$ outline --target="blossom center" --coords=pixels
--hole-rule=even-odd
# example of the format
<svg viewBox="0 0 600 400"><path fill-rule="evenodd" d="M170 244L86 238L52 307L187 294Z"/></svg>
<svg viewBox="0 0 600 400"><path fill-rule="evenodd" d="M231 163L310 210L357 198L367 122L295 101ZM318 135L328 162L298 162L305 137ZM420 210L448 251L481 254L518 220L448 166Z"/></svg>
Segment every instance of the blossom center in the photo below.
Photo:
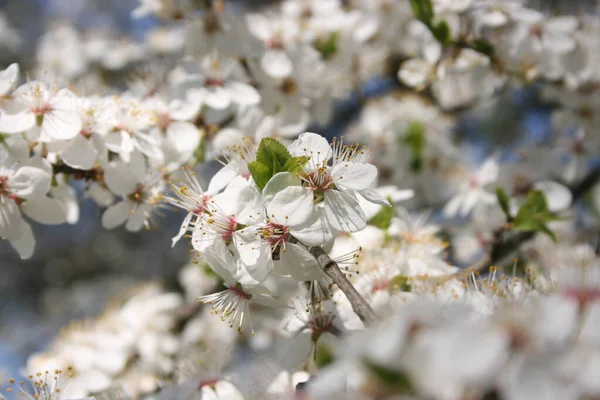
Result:
<svg viewBox="0 0 600 400"><path fill-rule="evenodd" d="M211 77L207 77L205 80L205 85L208 86L214 86L223 87L225 83L225 80L221 78Z"/></svg>
<svg viewBox="0 0 600 400"><path fill-rule="evenodd" d="M231 216L219 215L215 216L213 215L207 219L207 224L213 227L216 231L220 233L223 240L227 241L231 240L236 229L237 223L235 217Z"/></svg>
<svg viewBox="0 0 600 400"><path fill-rule="evenodd" d="M283 225L271 222L269 222L265 227L261 229L260 234L273 248L284 244L289 235L289 228Z"/></svg>
<svg viewBox="0 0 600 400"><path fill-rule="evenodd" d="M198 203L198 204L197 208L193 210L194 215L195 214L200 215L204 213L207 207L208 202L212 197L211 195L205 194Z"/></svg>
<svg viewBox="0 0 600 400"><path fill-rule="evenodd" d="M51 105L47 104L44 104L30 108L30 112L37 116L42 116L47 113L53 111L54 109Z"/></svg>
<svg viewBox="0 0 600 400"><path fill-rule="evenodd" d="M314 192L320 195L324 194L328 190L332 187L333 183L333 179L328 171L326 166L322 166L300 176L300 179L305 182L308 187Z"/></svg>
<svg viewBox="0 0 600 400"><path fill-rule="evenodd" d="M250 300L252 297L252 295L245 292L240 285L233 285L229 287L229 291L236 296L242 299L246 300Z"/></svg>
<svg viewBox="0 0 600 400"><path fill-rule="evenodd" d="M171 122L172 121L168 113L158 113L156 116L156 123L157 127L164 131L165 130L167 129Z"/></svg>
<svg viewBox="0 0 600 400"><path fill-rule="evenodd" d="M198 390L200 390L205 387L215 387L217 383L220 380L217 378L213 378L215 379L211 379L205 380L200 382L198 386Z"/></svg>
<svg viewBox="0 0 600 400"><path fill-rule="evenodd" d="M333 325L333 320L334 316L330 314L319 315L315 316L312 320L308 321L307 326L312 332L312 339L314 343L323 333L332 331Z"/></svg>
<svg viewBox="0 0 600 400"><path fill-rule="evenodd" d="M0 195L3 195L8 194L8 177L4 176L0 176Z"/></svg>

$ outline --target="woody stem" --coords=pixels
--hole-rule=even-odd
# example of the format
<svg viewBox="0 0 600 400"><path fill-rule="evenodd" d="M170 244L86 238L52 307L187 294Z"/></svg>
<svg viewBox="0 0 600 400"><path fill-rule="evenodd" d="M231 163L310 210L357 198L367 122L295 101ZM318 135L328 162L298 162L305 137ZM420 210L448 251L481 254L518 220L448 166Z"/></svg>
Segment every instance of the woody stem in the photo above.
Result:
<svg viewBox="0 0 600 400"><path fill-rule="evenodd" d="M336 262L330 258L328 254L319 246L309 248L310 253L314 256L320 266L323 270L334 282L347 297L354 311L366 325L376 322L378 318L374 311L343 273Z"/></svg>

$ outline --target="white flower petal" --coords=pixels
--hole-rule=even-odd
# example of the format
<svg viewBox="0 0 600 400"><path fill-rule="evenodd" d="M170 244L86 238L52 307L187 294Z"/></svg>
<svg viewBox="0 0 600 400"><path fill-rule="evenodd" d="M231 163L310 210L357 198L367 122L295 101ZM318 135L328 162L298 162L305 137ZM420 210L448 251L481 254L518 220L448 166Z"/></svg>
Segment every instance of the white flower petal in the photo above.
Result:
<svg viewBox="0 0 600 400"><path fill-rule="evenodd" d="M29 224L23 222L23 225L20 230L21 234L16 238L10 239L10 243L13 248L19 253L21 259L29 259L33 254L34 249L35 245L35 239L31 228Z"/></svg>
<svg viewBox="0 0 600 400"><path fill-rule="evenodd" d="M570 207L572 200L572 193L567 187L557 182L551 181L539 181L534 184L534 188L541 191L545 194L548 204L549 210L552 212L562 211Z"/></svg>
<svg viewBox="0 0 600 400"><path fill-rule="evenodd" d="M194 125L188 122L172 122L167 129L166 136L176 150L181 153L191 153L200 145L200 132Z"/></svg>
<svg viewBox="0 0 600 400"><path fill-rule="evenodd" d="M231 98L228 91L222 87L211 87L206 90L204 98L204 103L209 107L218 110L226 109L231 103Z"/></svg>
<svg viewBox="0 0 600 400"><path fill-rule="evenodd" d="M244 400L243 396L237 388L231 383L226 381L221 380L216 383L215 389L219 400Z"/></svg>
<svg viewBox="0 0 600 400"><path fill-rule="evenodd" d="M27 200L21 204L21 209L27 216L40 223L50 225L54 225L61 224L66 222L66 216L65 212L59 203L59 202L54 199L47 197L36 198L38 199Z"/></svg>
<svg viewBox="0 0 600 400"><path fill-rule="evenodd" d="M266 16L261 13L249 13L245 15L246 23L247 27L251 34L264 41L270 39L271 35L271 30L270 26L269 21Z"/></svg>
<svg viewBox="0 0 600 400"><path fill-rule="evenodd" d="M65 214L66 218L66 222L70 224L74 224L78 222L80 213L79 212L79 204L77 200L76 192L71 186L64 184L52 187L51 186L50 192L52 196L59 204L63 210Z"/></svg>
<svg viewBox="0 0 600 400"><path fill-rule="evenodd" d="M323 207L316 207L312 217L305 223L290 229L292 235L298 239L299 241L308 246L321 245L332 240L337 231L333 230L331 226L322 215L323 211Z"/></svg>
<svg viewBox="0 0 600 400"><path fill-rule="evenodd" d="M207 247L203 254L207 263L212 270L225 280L228 285L235 285L236 281L233 276L235 272L235 262L231 254L231 253L222 240L215 240L213 244L209 247Z"/></svg>
<svg viewBox="0 0 600 400"><path fill-rule="evenodd" d="M292 73L293 67L292 63L286 52L284 50L276 49L267 49L263 54L260 60L260 65L266 74L273 78L279 79L287 77Z"/></svg>
<svg viewBox="0 0 600 400"><path fill-rule="evenodd" d="M189 225L192 218L194 214L193 212L189 212L184 219L177 235L176 236L172 238L172 247L174 247L179 240L188 232Z"/></svg>
<svg viewBox="0 0 600 400"><path fill-rule="evenodd" d="M251 85L239 82L229 82L225 84L225 89L227 90L232 101L240 105L244 106L255 105L260 103L261 98L259 92Z"/></svg>
<svg viewBox="0 0 600 400"><path fill-rule="evenodd" d="M301 186L301 180L294 174L287 172L280 172L272 176L263 189L262 195L265 199L265 203L268 204L274 196L278 193L291 186Z"/></svg>
<svg viewBox="0 0 600 400"><path fill-rule="evenodd" d="M561 33L566 34L573 33L577 28L579 24L578 19L574 16L561 16L550 18L544 22L544 30L553 33Z"/></svg>
<svg viewBox="0 0 600 400"><path fill-rule="evenodd" d="M218 171L212 178L210 182L206 192L210 194L215 194L219 192L232 182L232 180L239 175L236 170L228 166L225 166Z"/></svg>
<svg viewBox="0 0 600 400"><path fill-rule="evenodd" d="M104 174L104 179L107 186L110 191L117 195L126 196L134 192L138 183L138 181L127 164L119 162L113 162L106 167Z"/></svg>
<svg viewBox="0 0 600 400"><path fill-rule="evenodd" d="M0 132L11 134L20 133L32 127L36 124L36 116L27 110L16 114L7 114L0 111Z"/></svg>
<svg viewBox="0 0 600 400"><path fill-rule="evenodd" d="M130 201L121 201L109 207L104 213L102 217L102 226L106 229L113 229L123 224L130 216L135 204Z"/></svg>
<svg viewBox="0 0 600 400"><path fill-rule="evenodd" d="M325 275L313 255L309 253L306 249L299 245L291 243L287 243L286 246L286 251L280 252L281 262L287 264L293 278L299 281L309 281L322 279Z"/></svg>
<svg viewBox="0 0 600 400"><path fill-rule="evenodd" d="M332 155L332 150L330 145L324 137L315 133L309 132L304 132L295 141L288 146L288 150L292 156L311 156L310 165L317 165L322 163L322 162L330 159Z"/></svg>
<svg viewBox="0 0 600 400"><path fill-rule="evenodd" d="M43 118L42 129L42 135L44 135L55 140L65 140L73 138L78 135L81 129L81 120L78 114L70 110L54 110L45 114Z"/></svg>
<svg viewBox="0 0 600 400"><path fill-rule="evenodd" d="M29 199L43 197L50 189L51 178L49 174L39 168L29 166L25 166L18 169L15 175L10 179L9 186L12 193L19 197Z"/></svg>
<svg viewBox="0 0 600 400"><path fill-rule="evenodd" d="M310 189L300 186L290 186L277 193L272 199L267 208L267 217L273 220L273 222L286 226L297 226L306 222L313 215L313 194Z"/></svg>
<svg viewBox="0 0 600 400"><path fill-rule="evenodd" d="M237 199L237 203L235 213L234 213L238 222L242 224L249 224L256 223L257 220L264 220L264 214L263 199L259 192L253 186L247 186L240 191Z"/></svg>
<svg viewBox="0 0 600 400"><path fill-rule="evenodd" d="M363 229L366 225L366 217L358 202L353 196L346 192L334 190L328 190L325 194L325 200L324 215L327 221L334 229L345 232L355 232Z"/></svg>
<svg viewBox="0 0 600 400"><path fill-rule="evenodd" d="M427 82L430 65L428 62L422 59L412 59L403 63L398 73L398 79L403 83L411 87L417 87L422 85Z"/></svg>
<svg viewBox="0 0 600 400"><path fill-rule="evenodd" d="M19 76L19 67L17 63L13 63L3 71L0 71L0 97L1 97L7 94L11 91Z"/></svg>
<svg viewBox="0 0 600 400"><path fill-rule="evenodd" d="M69 144L67 148L60 153L63 161L71 167L83 170L88 170L92 168L96 161L96 151L88 139L78 134Z"/></svg>
<svg viewBox="0 0 600 400"><path fill-rule="evenodd" d="M141 230L145 225L153 206L149 204L140 204L134 207L127 221L126 225L126 229L131 232L136 232Z"/></svg>
<svg viewBox="0 0 600 400"><path fill-rule="evenodd" d="M336 186L338 188L342 190L363 190L372 187L376 181L378 172L376 167L371 164L352 162L339 162L332 168L331 175Z"/></svg>

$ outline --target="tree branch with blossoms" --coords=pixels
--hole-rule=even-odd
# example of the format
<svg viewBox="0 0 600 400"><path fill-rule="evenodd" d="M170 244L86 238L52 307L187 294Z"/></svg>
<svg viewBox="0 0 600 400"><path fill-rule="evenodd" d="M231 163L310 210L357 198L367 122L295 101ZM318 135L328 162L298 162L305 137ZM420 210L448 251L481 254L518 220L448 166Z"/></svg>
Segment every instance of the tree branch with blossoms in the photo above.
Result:
<svg viewBox="0 0 600 400"><path fill-rule="evenodd" d="M507 225L495 230L493 234L493 238L485 254L473 264L466 269L468 272L475 272L484 270L499 263L507 257L517 252L521 246L536 236L537 232L535 231L519 232L506 239L505 235L513 230L510 220ZM596 166L590 171L576 184L569 187L572 197L573 203L580 199L595 185L600 181L600 166Z"/></svg>
<svg viewBox="0 0 600 400"><path fill-rule="evenodd" d="M316 246L317 247L311 247L309 251L315 258L322 269L334 282L347 297L354 311L365 324L372 324L379 319L369 304L365 300L348 279L339 267L337 263L329 257L325 251L320 247Z"/></svg>

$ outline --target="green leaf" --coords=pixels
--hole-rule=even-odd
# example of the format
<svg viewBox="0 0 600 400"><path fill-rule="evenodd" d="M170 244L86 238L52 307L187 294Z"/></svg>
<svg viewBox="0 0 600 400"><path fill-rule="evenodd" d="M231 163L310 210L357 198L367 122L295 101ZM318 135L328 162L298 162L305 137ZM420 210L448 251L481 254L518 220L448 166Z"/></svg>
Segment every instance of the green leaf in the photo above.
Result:
<svg viewBox="0 0 600 400"><path fill-rule="evenodd" d="M302 167L307 163L308 159L306 156L295 156L297 157L292 157L283 165L283 169L285 172L296 173L302 170Z"/></svg>
<svg viewBox="0 0 600 400"><path fill-rule="evenodd" d="M447 22L443 19L439 19L432 22L430 28L431 31L435 38L442 44L446 45L452 43L452 37L450 28Z"/></svg>
<svg viewBox="0 0 600 400"><path fill-rule="evenodd" d="M432 19L434 15L433 7L430 0L410 0L410 4L414 14L417 19L429 26Z"/></svg>
<svg viewBox="0 0 600 400"><path fill-rule="evenodd" d="M494 48L492 44L487 40L482 38L478 38L473 41L474 47L475 50L479 52L487 55L490 56L494 54Z"/></svg>
<svg viewBox="0 0 600 400"><path fill-rule="evenodd" d="M314 357L316 365L320 368L324 367L332 363L335 359L334 355L328 345L321 340L315 343L315 352Z"/></svg>
<svg viewBox="0 0 600 400"><path fill-rule="evenodd" d="M205 160L205 154L206 150L205 145L205 140L204 136L202 136L200 142L198 146L194 151L193 157L194 159L194 164L199 163L203 163Z"/></svg>
<svg viewBox="0 0 600 400"><path fill-rule="evenodd" d="M396 211L396 208L392 200L388 196L388 200L392 207L382 206L378 213L369 220L367 224L375 226L383 230L387 230L390 227L392 219L395 215Z"/></svg>
<svg viewBox="0 0 600 400"><path fill-rule="evenodd" d="M270 168L261 163L257 161L252 161L248 164L248 168L259 190L261 193L263 189L272 176Z"/></svg>
<svg viewBox="0 0 600 400"><path fill-rule="evenodd" d="M283 166L291 157L291 156L286 147L276 139L268 137L262 139L259 145L257 152L257 158L256 160L266 166L271 166L275 164L274 162L275 160L277 165Z"/></svg>
<svg viewBox="0 0 600 400"><path fill-rule="evenodd" d="M410 163L411 169L414 172L418 172L422 171L424 150L427 143L424 124L417 122L411 122L407 128L403 137L401 138L403 143L410 148L412 155Z"/></svg>
<svg viewBox="0 0 600 400"><path fill-rule="evenodd" d="M393 389L397 393L409 393L413 390L411 381L409 377L406 373L382 366L372 362L365 361L367 368L373 376L386 386Z"/></svg>
<svg viewBox="0 0 600 400"><path fill-rule="evenodd" d="M556 241L556 235L550 230L546 224L551 221L562 219L550 213L544 193L538 190L534 190L529 192L525 201L521 206L513 222L515 230L526 231L541 232L547 234L554 241Z"/></svg>
<svg viewBox="0 0 600 400"><path fill-rule="evenodd" d="M405 275L400 274L392 278L389 282L388 290L392 293L397 293L398 291L405 292L411 292L412 286L410 285L408 277Z"/></svg>
<svg viewBox="0 0 600 400"><path fill-rule="evenodd" d="M497 189L496 187L496 195L500 206L502 210L505 214L507 218L507 220L512 220L512 217L510 213L509 200L509 199L505 192L502 188L498 187Z"/></svg>
<svg viewBox="0 0 600 400"><path fill-rule="evenodd" d="M328 37L324 39L319 37L313 44L314 48L319 51L323 59L327 60L334 56L337 52L337 45L339 34L336 32L331 32Z"/></svg>
<svg viewBox="0 0 600 400"><path fill-rule="evenodd" d="M248 164L250 171L259 190L262 191L269 180L276 174L287 170L286 165L292 158L286 147L276 139L270 137L261 139L257 152L257 159Z"/></svg>

